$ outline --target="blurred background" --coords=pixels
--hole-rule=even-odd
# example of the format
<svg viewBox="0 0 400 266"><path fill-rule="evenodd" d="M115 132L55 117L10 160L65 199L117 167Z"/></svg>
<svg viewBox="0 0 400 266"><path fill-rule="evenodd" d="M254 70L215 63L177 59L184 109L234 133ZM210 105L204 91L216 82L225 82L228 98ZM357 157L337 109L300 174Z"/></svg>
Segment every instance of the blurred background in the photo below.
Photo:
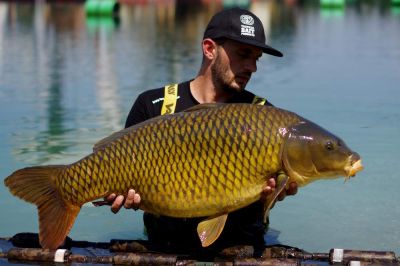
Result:
<svg viewBox="0 0 400 266"><path fill-rule="evenodd" d="M122 128L131 106L139 93L171 83L185 81L194 77L199 69L201 57L200 45L204 29L212 15L223 8L238 6L252 10L263 22L269 44L285 53L283 59L265 55L260 59L258 68L247 88L257 94L267 98L275 105L291 110L316 122L344 139L348 145L362 155L365 170L346 183L341 179L317 182L299 190L298 194L276 204L270 214L271 228L267 236L267 244L279 243L298 247L311 252L327 252L331 248L396 251L400 255L400 192L400 140L400 6L397 0L269 0L250 1L129 0L113 1L100 12L95 1L20 1L0 1L0 174L2 180L15 170L26 166L71 163L90 153L96 141ZM74 240L107 241L112 238L135 239L146 239L140 211L136 212L123 210L117 215L112 214L108 207L95 208L88 204L84 206L70 234ZM0 184L0 236L5 237L20 232L38 232L36 208L12 196L4 186Z"/></svg>

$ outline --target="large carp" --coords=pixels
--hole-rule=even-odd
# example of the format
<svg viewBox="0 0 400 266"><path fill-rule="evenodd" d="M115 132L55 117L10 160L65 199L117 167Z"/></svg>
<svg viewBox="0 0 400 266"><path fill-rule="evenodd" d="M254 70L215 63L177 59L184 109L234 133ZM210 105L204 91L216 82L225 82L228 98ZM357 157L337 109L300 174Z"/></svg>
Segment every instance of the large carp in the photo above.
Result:
<svg viewBox="0 0 400 266"><path fill-rule="evenodd" d="M113 134L95 145L93 153L70 165L60 165L31 167L18 170L5 179L5 184L14 195L37 205L39 215L40 241L43 248L56 249L63 241L70 230L83 204L113 193L126 194L129 188L134 188L141 196L140 208L147 212L174 217L208 217L198 225L198 233L203 246L208 246L217 239L224 226L228 213L246 206L260 199L261 193L269 177L284 173L287 177L266 204L266 213L279 192L287 182L295 181L300 187L318 179L341 176L350 177L362 169L360 156L348 148L342 140L315 124L291 112L273 107L247 104L207 104L197 106L184 112L156 117Z"/></svg>

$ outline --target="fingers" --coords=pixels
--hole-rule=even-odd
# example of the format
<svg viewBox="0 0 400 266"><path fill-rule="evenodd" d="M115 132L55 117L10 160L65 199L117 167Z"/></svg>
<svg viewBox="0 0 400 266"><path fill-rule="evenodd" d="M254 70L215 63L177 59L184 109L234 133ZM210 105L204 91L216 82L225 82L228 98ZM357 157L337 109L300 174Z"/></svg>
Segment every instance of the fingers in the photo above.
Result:
<svg viewBox="0 0 400 266"><path fill-rule="evenodd" d="M105 197L104 196L104 200L110 203L111 205L112 203L115 199L117 195L114 193L113 193L109 195Z"/></svg>
<svg viewBox="0 0 400 266"><path fill-rule="evenodd" d="M275 178L269 178L267 182L267 186L263 189L263 193L267 194L267 195L273 192L276 186L276 182Z"/></svg>
<svg viewBox="0 0 400 266"><path fill-rule="evenodd" d="M137 210L139 207L140 201L141 199L139 194L135 193L135 190L131 189L128 192L128 194L124 204L124 207L127 209L133 209Z"/></svg>
<svg viewBox="0 0 400 266"><path fill-rule="evenodd" d="M110 194L109 196L105 197L105 200L109 202L111 206L111 210L113 213L117 213L122 207L122 206L127 209L132 209L137 210L139 207L141 199L139 194L138 194L134 191L136 190L130 189L127 194L126 198L122 195Z"/></svg>
<svg viewBox="0 0 400 266"><path fill-rule="evenodd" d="M103 200L93 201L92 204L97 207L107 205L112 205L116 197L116 194L114 193L111 194L103 198Z"/></svg>
<svg viewBox="0 0 400 266"><path fill-rule="evenodd" d="M135 193L134 203L135 205L135 210L138 209L141 201L141 198L139 194Z"/></svg>
<svg viewBox="0 0 400 266"><path fill-rule="evenodd" d="M297 194L298 188L298 187L296 182L292 182L289 184L289 188L286 189L286 195L293 195Z"/></svg>
<svg viewBox="0 0 400 266"><path fill-rule="evenodd" d="M262 202L265 202L268 196L275 191L276 186L276 182L275 178L272 178L268 179L266 187L265 186L262 192L261 199ZM285 197L289 195L293 195L297 194L298 188L297 183L295 182L291 182L286 189L282 190L282 191L278 196L276 200L278 201L282 201Z"/></svg>
<svg viewBox="0 0 400 266"><path fill-rule="evenodd" d="M111 210L113 213L117 213L120 210L124 203L124 199L125 199L123 195L117 195L111 206Z"/></svg>
<svg viewBox="0 0 400 266"><path fill-rule="evenodd" d="M290 182L288 188L287 188L280 193L277 199L278 201L282 201L285 197L289 195L289 196L294 195L297 193L298 187L296 182Z"/></svg>
<svg viewBox="0 0 400 266"><path fill-rule="evenodd" d="M270 178L269 180L268 178L267 184L263 189L261 196L261 201L264 202L265 202L267 198L270 194L274 192L276 185L276 180L274 178Z"/></svg>

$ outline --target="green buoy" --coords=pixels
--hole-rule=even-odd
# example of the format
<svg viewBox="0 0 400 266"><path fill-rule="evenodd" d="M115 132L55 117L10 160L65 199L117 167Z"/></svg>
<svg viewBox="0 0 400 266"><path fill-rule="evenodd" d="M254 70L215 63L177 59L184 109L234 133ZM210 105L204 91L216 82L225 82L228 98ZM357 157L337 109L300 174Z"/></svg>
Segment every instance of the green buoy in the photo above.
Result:
<svg viewBox="0 0 400 266"><path fill-rule="evenodd" d="M346 2L346 0L320 0L320 5L324 7L340 7L340 8L345 6Z"/></svg>
<svg viewBox="0 0 400 266"><path fill-rule="evenodd" d="M98 16L112 16L116 15L119 11L119 4L117 1L113 0L87 0L85 4L85 8L86 12L87 15Z"/></svg>

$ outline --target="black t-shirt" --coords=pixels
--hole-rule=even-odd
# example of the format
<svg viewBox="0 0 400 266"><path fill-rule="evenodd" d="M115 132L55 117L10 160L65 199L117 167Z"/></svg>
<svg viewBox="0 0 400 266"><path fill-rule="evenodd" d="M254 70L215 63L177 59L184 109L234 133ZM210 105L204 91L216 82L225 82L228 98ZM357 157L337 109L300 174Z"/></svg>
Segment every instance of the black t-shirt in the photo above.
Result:
<svg viewBox="0 0 400 266"><path fill-rule="evenodd" d="M164 87L146 91L139 95L132 107L126 121L125 127L128 127L159 115L161 114L161 110L164 100ZM190 91L190 80L182 83L178 84L178 97L175 112L183 111L191 107L200 104L192 95ZM252 103L255 96L254 94L248 91L243 91L235 95L230 99L229 99L228 103ZM267 101L264 105L273 105Z"/></svg>
<svg viewBox="0 0 400 266"><path fill-rule="evenodd" d="M157 249L164 252L191 252L196 249L195 253L204 252L211 254L223 248L235 245L251 245L257 248L261 251L264 246L264 235L266 226L263 222L263 204L260 202L256 202L248 206L229 214L223 232L216 242L206 249L202 248L196 230L198 223L205 218L186 218L186 219L152 215L149 213L144 213L144 221L149 241ZM147 91L140 94L131 109L126 122L125 127L131 126L161 114L161 110L164 98L164 87ZM190 92L190 81L178 84L178 98L176 104L175 112L179 112L199 104ZM233 96L228 102L231 103L252 103L255 95L248 91L243 91ZM267 100L264 105L271 105Z"/></svg>

